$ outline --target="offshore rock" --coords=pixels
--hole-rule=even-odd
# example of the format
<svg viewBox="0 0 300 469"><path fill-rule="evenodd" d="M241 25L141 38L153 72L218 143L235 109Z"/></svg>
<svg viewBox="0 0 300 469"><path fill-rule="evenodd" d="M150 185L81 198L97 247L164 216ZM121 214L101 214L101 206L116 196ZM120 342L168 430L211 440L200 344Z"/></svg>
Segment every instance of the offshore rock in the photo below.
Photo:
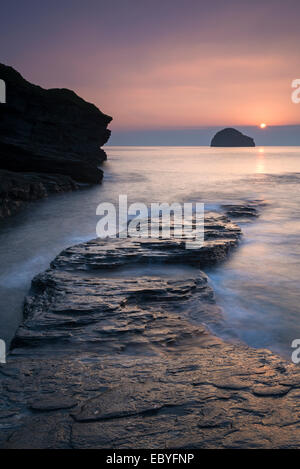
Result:
<svg viewBox="0 0 300 469"><path fill-rule="evenodd" d="M243 134L237 130L233 128L227 128L218 132L213 138L211 142L211 147L255 147L255 143L253 139Z"/></svg>

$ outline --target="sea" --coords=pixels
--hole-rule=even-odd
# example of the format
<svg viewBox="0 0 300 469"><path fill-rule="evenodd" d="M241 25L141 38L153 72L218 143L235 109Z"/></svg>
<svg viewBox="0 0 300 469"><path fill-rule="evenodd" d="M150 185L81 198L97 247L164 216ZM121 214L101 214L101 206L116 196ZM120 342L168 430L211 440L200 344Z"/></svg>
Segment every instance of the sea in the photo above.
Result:
<svg viewBox="0 0 300 469"><path fill-rule="evenodd" d="M238 249L234 250L226 262L213 268L204 269L215 292L216 300L221 309L226 326L243 342L255 348L267 348L290 360L293 349L290 344L300 336L300 147L213 148L207 147L122 147L105 146L108 158L103 166L104 178L101 186L83 187L78 191L57 195L31 203L16 215L0 222L0 338L9 343L22 319L23 302L34 276L47 268L54 257L65 248L96 237L96 226L99 219L95 212L99 204L105 202L118 203L119 195L127 195L129 203L142 202L148 205L154 202L197 202L204 203L205 210L220 212L223 204L240 204L256 201L260 207L259 217L235 220L241 227L243 234Z"/></svg>

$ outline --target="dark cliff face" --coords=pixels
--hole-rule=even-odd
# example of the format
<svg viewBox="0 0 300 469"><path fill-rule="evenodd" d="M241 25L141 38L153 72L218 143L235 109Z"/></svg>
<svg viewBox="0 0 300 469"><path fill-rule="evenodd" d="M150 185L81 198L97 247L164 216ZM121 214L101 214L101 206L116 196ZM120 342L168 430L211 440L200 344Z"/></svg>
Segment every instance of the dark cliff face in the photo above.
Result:
<svg viewBox="0 0 300 469"><path fill-rule="evenodd" d="M110 136L110 131L106 128L113 118L104 114L92 104L85 102L72 91L65 89L53 89L47 90L29 83L13 68L0 64L0 78L6 82L6 104L0 104L0 168L11 171L26 172L55 173L70 176L76 181L91 183L100 183L103 174L99 166L106 158L106 154L100 147L106 143Z"/></svg>
<svg viewBox="0 0 300 469"><path fill-rule="evenodd" d="M243 134L237 130L232 128L227 128L218 132L213 138L211 142L211 147L255 147L255 143L253 139Z"/></svg>
<svg viewBox="0 0 300 469"><path fill-rule="evenodd" d="M224 261L239 241L241 229L226 217L211 213L205 216L204 233L204 246L188 251L181 239L147 239L138 238L95 240L65 249L51 264L49 269L34 278L31 290L24 303L24 319L13 340L6 364L1 367L0 449L32 449L145 448L246 448L299 448L299 403L300 369L266 350L253 349L243 345L225 324L206 275L201 269ZM133 271L132 266L154 265L158 263L170 266L163 276ZM173 276L174 270L182 272L189 266L197 266L193 273ZM245 204L230 207L237 214L245 211ZM210 329L228 338L226 342L213 336ZM254 201L251 209L258 208Z"/></svg>

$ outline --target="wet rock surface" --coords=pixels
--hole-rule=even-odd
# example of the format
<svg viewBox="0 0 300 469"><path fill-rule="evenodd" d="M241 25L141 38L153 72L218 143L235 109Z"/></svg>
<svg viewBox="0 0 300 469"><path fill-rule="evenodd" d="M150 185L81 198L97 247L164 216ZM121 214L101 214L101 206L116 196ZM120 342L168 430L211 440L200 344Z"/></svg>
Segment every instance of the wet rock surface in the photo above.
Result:
<svg viewBox="0 0 300 469"><path fill-rule="evenodd" d="M25 206L29 202L46 197L51 194L75 190L79 188L79 185L70 177L57 174L27 173L17 173L4 170L0 170L0 218L5 218L12 215Z"/></svg>
<svg viewBox="0 0 300 469"><path fill-rule="evenodd" d="M207 264L208 253L217 262L223 261L238 241L241 230L225 217L209 214L205 229L205 245L187 254L184 244L177 240L118 239L111 241L96 240L67 249L54 260L50 269L34 278L24 309L24 322L17 331L7 363L0 367L0 443L2 448L299 448L300 424L300 369L265 350L254 350L238 342L233 336L226 342L214 336L209 330L223 331L222 315L202 268ZM146 262L152 267L146 271Z"/></svg>
<svg viewBox="0 0 300 469"><path fill-rule="evenodd" d="M255 218L259 216L262 208L268 204L263 200L252 200L250 201L243 201L237 204L225 204L221 206L222 210L225 212L228 217L233 218Z"/></svg>

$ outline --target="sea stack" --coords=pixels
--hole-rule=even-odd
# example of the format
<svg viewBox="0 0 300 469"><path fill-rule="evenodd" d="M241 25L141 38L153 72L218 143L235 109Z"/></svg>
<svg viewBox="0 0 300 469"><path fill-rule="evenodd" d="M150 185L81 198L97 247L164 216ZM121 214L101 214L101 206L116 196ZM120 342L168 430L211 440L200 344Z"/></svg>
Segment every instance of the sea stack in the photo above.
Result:
<svg viewBox="0 0 300 469"><path fill-rule="evenodd" d="M95 106L85 101L69 89L51 89L47 90L28 82L13 68L0 63L0 79L4 81L6 86L6 103L0 105L0 169L17 172L34 172L69 176L75 181L87 183L97 183L101 182L103 174L99 166L106 158L106 154L100 147L106 143L110 136L110 131L106 128L113 118L104 114Z"/></svg>
<svg viewBox="0 0 300 469"><path fill-rule="evenodd" d="M255 147L254 139L243 134L237 130L233 128L227 128L218 132L213 138L211 142L211 147Z"/></svg>

